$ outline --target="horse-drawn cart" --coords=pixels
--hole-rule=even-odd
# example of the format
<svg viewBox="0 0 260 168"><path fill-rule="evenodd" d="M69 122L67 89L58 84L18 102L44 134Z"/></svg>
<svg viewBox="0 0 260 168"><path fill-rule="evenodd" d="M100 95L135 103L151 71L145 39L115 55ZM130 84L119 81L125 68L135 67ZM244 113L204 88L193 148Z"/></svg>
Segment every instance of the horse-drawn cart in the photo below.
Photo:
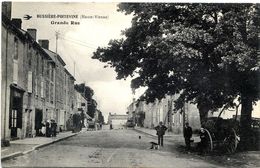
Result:
<svg viewBox="0 0 260 168"><path fill-rule="evenodd" d="M206 137L206 145L204 145L206 149L205 150L206 152L210 152L216 149L217 150L228 153L234 153L236 150L237 146L239 142L239 138L238 134L239 130L239 125L238 121L231 119L223 119L219 117L213 117L208 119L204 126L205 133Z"/></svg>

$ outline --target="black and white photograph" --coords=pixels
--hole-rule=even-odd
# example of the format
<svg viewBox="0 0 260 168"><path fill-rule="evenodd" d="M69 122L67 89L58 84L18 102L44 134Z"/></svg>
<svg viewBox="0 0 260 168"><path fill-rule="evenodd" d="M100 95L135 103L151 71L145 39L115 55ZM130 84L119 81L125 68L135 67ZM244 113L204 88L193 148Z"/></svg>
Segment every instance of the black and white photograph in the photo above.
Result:
<svg viewBox="0 0 260 168"><path fill-rule="evenodd" d="M142 1L138 2L116 1L87 1L53 1L1 1L1 168L24 167L54 167L164 168L255 168L260 167L260 3L256 1L240 2L196 2Z"/></svg>

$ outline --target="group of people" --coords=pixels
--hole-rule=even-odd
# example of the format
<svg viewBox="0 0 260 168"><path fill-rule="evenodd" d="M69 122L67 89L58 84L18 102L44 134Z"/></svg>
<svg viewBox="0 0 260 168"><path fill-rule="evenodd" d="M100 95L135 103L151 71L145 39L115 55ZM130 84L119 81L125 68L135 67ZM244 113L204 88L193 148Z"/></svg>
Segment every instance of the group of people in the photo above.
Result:
<svg viewBox="0 0 260 168"><path fill-rule="evenodd" d="M56 124L55 120L48 120L44 123L42 123L42 126L40 132L40 136L52 137L56 137L57 131L57 122Z"/></svg>
<svg viewBox="0 0 260 168"><path fill-rule="evenodd" d="M205 153L205 150L207 146L207 138L206 131L203 125L203 127L200 128L199 137L200 135L200 140L201 140L198 144L199 153L201 154ZM189 123L185 123L184 132L184 137L187 151L188 150L190 150L191 144L192 141L193 143L192 136L192 129L189 125Z"/></svg>
<svg viewBox="0 0 260 168"><path fill-rule="evenodd" d="M184 132L184 137L187 151L191 149L191 142L193 142L192 137L192 129L189 125L189 123L185 123ZM159 146L163 146L163 136L164 136L166 131L168 128L161 122L159 122L159 125L155 127L156 133L157 131L158 140L158 144ZM204 153L206 151L204 151L206 147L207 143L207 138L205 129L202 126L199 133L201 141L199 142L198 147L200 153Z"/></svg>

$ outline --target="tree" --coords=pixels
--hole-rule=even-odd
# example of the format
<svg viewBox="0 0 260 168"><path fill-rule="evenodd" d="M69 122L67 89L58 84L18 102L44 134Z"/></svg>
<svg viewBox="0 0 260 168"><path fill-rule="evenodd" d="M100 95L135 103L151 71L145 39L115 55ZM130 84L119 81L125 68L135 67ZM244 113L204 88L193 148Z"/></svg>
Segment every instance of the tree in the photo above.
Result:
<svg viewBox="0 0 260 168"><path fill-rule="evenodd" d="M104 117L101 111L100 110L96 110L98 111L98 123L103 124L104 124Z"/></svg>
<svg viewBox="0 0 260 168"><path fill-rule="evenodd" d="M206 122L208 111L213 111L224 106L225 108L234 106L233 100L240 97L242 107L241 114L241 122L242 134L245 134L250 128L250 124L252 109L252 103L259 99L259 85L258 81L259 73L259 66L257 63L257 29L259 25L259 17L256 4L170 4L164 3L160 4L150 3L121 3L119 6L119 11L129 14L133 14L132 27L124 31L125 38L117 40L111 40L106 48L98 48L93 57L103 62L107 62L110 66L115 68L118 80L130 76L135 77L131 84L132 88L138 88L142 86L149 86L145 93L141 98L149 102L162 98L167 94L180 94L175 104L175 110L179 109L183 107L183 102L190 101L197 104L199 111L202 125ZM244 135L240 139L246 139Z"/></svg>
<svg viewBox="0 0 260 168"><path fill-rule="evenodd" d="M79 92L84 94L85 98L87 98L87 100L91 100L94 94L94 92L92 88L88 86L87 86L83 83L79 84L77 84L75 85L75 89Z"/></svg>
<svg viewBox="0 0 260 168"><path fill-rule="evenodd" d="M88 102L87 107L88 105L88 109L87 113L90 117L94 118L94 116L96 109L97 105L96 101L92 98L94 94L94 92L92 88L88 86L87 86L83 83L81 84L76 84L75 87L76 90L84 95Z"/></svg>
<svg viewBox="0 0 260 168"><path fill-rule="evenodd" d="M97 106L97 102L93 99L92 98L89 102L88 100L88 109L87 113L90 117L94 118L94 117L96 110Z"/></svg>

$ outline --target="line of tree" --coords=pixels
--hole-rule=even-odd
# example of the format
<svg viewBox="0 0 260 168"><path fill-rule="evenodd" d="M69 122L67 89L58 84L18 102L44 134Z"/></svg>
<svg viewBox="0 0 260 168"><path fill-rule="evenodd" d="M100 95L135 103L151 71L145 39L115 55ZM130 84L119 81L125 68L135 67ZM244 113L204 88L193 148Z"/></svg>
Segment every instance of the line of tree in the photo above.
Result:
<svg viewBox="0 0 260 168"><path fill-rule="evenodd" d="M259 42L258 37L260 21L259 4L210 4L142 3L120 3L117 10L128 15L133 15L131 27L123 31L124 38L110 41L107 47L103 48L98 48L94 53L93 58L106 63L115 69L117 73L117 79L124 79L130 76L134 78L131 83L131 87L135 89L145 86L148 88L145 93L140 99L148 102L152 102L156 99L161 99L167 94L181 94L175 104L175 110L183 108L183 102L191 102L196 104L199 111L202 126L207 121L208 111L215 111L220 108L226 108L238 106L233 101L238 99L241 105L241 120L240 118L241 142L245 148L249 143L246 138L250 136L251 121L253 105L260 97L260 92L259 83L260 77L259 62L257 62L257 54Z"/></svg>

